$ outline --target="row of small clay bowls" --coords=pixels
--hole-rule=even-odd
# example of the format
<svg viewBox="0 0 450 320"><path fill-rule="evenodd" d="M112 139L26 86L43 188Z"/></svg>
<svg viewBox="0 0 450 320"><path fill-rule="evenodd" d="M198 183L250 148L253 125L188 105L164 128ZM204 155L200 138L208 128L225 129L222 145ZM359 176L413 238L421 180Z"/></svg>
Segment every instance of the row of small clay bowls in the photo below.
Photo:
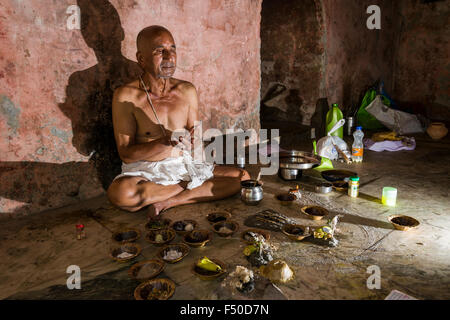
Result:
<svg viewBox="0 0 450 320"><path fill-rule="evenodd" d="M391 222L395 229L402 231L408 231L417 228L420 224L420 222L413 218L409 216L401 215L392 215L388 217L388 221ZM332 182L332 188L339 192L343 192L348 190L348 182L344 180L338 180ZM278 195L277 198L281 203L283 205L289 205L296 199L286 199L286 194L284 195ZM308 207L303 207L301 211L309 217L314 220L320 220L327 214L316 216L305 211ZM299 189L291 189L289 194L295 191ZM323 210L326 212L326 209L321 208ZM278 197L285 197L283 199ZM403 221L403 224L399 223ZM314 207L319 208L321 207Z"/></svg>
<svg viewBox="0 0 450 320"><path fill-rule="evenodd" d="M162 261L158 260L148 260L137 263L130 268L129 273L130 277L144 282L135 289L135 299L142 299L147 296L144 291L146 287L162 286L168 290L164 296L158 298L163 299L169 299L174 294L175 284L169 279L151 279L159 275L163 270L165 265L163 261L170 263L175 263L181 261L190 251L189 247L185 244L182 243L178 244L170 244L159 250L157 254ZM125 243L122 247L118 248L121 252L111 252L111 256L116 260L122 262L130 260L134 258L140 254L141 250L139 246L128 242L136 241L140 236L140 232L135 229L129 229L125 232L113 234L113 240L120 242ZM223 212L209 214L207 219L213 226L215 232L222 236L229 236L235 232L238 227L237 223L226 219L231 217L230 213ZM303 240L307 235L304 226L296 225L285 225L281 231L292 240L298 241ZM224 263L216 258L211 260L222 267L221 272L205 272L199 269L195 264L192 268L192 272L202 280L211 280L220 276L226 272ZM321 207L311 206L302 207L302 213L312 216L310 218L316 220L321 219L329 212ZM147 264L156 264L157 268L154 273L143 279L137 279L137 274L142 266ZM164 259L165 251L175 248L182 252L182 256L176 259L170 260ZM256 229L249 229L241 234L242 240L250 244L252 242L245 239L246 232L255 232L263 235L268 240L270 235L262 230ZM117 258L117 255L124 251L134 254L133 256L123 259ZM222 233L217 230L223 226L231 227L233 231L232 233ZM204 230L208 235L207 239L200 243L193 243L193 246L204 246L210 239L210 233ZM156 243L151 236L147 236L147 240L157 245L161 245L171 241L174 237L169 241L162 243ZM185 237L194 231L189 232L176 230L176 232ZM183 220L194 225L194 229L198 224L192 220ZM221 217L220 221L214 221L213 217ZM170 225L170 220L167 219L166 225ZM169 230L174 234L173 230L165 229L158 230ZM397 217L393 215L392 219ZM401 230L405 229L397 228Z"/></svg>
<svg viewBox="0 0 450 320"><path fill-rule="evenodd" d="M165 288L165 293L163 297L159 297L159 299L169 299L173 294L175 290L175 284L169 279L152 279L163 271L165 264L159 260L148 260L137 263L130 268L129 273L130 277L138 280L143 281L135 290L134 295L136 300L142 300L149 296L149 288L157 287L157 286ZM158 251L158 255L161 259L170 263L174 263L180 261L190 251L189 247L183 244L173 244L165 247ZM221 260L211 258L211 260L223 269L219 272L211 272L205 271L199 268L194 264L192 271L196 276L203 280L212 280L226 273L226 265ZM173 246L184 246L185 251L182 257L175 260L168 261L163 259L165 251L171 248ZM150 275L148 275L146 279L137 279L137 275L141 267L147 264L156 264L156 269L154 273ZM248 232L254 232L262 234L268 241L270 235L263 231L258 229L249 229L242 233L242 239L248 243L253 243L245 239L245 234Z"/></svg>
<svg viewBox="0 0 450 320"><path fill-rule="evenodd" d="M146 240L156 245L167 245L157 252L157 255L162 261L156 259L143 261L137 263L132 266L129 271L130 277L143 282L135 289L134 295L137 300L141 300L149 296L148 292L149 288L158 287L164 287L165 293L160 299L168 299L173 295L175 288L175 284L169 279L153 279L162 272L165 266L164 261L170 263L175 263L180 261L189 253L190 249L186 244L168 244L175 236L175 232L184 237L184 242L194 247L201 247L211 240L210 232L203 230L195 230L197 223L192 220L183 220L184 223L192 223L194 230L190 231L185 231L175 230L173 226L176 222L170 225L170 219L165 219L164 224L165 228L151 228L147 223L146 228L149 232L146 237ZM115 260L121 262L128 261L140 255L141 249L139 245L130 243L140 238L140 232L135 229L128 229L125 231L113 234L113 240L122 243L122 246L111 251L111 257ZM221 266L222 270L219 272L203 272L194 264L191 271L202 280L211 280L218 277L226 272L225 265L223 262L217 259L212 259L213 262ZM231 216L226 215L225 220L213 224L213 228L215 232L222 236L228 236L231 234L219 232L220 227L225 226L232 228L233 233L237 230L238 224L230 221L224 221ZM145 265L151 264L156 265L155 271L142 279L137 279L138 271ZM182 252L182 256L176 259L170 260L164 258L166 251L173 248L177 249ZM194 232L201 232L205 239L204 241L196 242L189 241L189 237ZM125 251L133 256L122 259L116 256ZM162 234L165 239L163 242L155 242L156 234ZM210 222L209 218L218 213L213 213L207 217ZM169 224L173 230L167 228Z"/></svg>
<svg viewBox="0 0 450 320"><path fill-rule="evenodd" d="M156 299L163 300L169 299L175 293L175 284L172 280L165 278L153 279L157 276L165 269L165 262L170 263L175 263L181 261L190 251L189 246L183 243L175 244L167 244L175 238L175 232L181 235L185 235L191 232L177 231L168 228L171 221L164 218L162 227L156 228L151 228L148 222L145 227L149 231L145 239L156 246L166 245L157 252L158 259L145 260L134 264L128 271L130 277L141 282L135 290L134 295L136 300ZM113 240L123 243L121 247L113 250L110 255L115 261L124 262L133 259L140 254L141 250L140 245L131 243L140 238L140 232L135 229L126 229L128 230L113 234ZM183 254L179 257L171 260L164 258L166 251L171 249L175 249ZM153 266L153 271L144 277L138 278L139 272L141 268L148 265ZM125 259L121 259L117 257L123 250L134 255ZM155 242L156 234L161 234L164 238L164 242ZM131 234L135 235L124 239L123 235ZM196 221L188 221L193 223L194 228L197 226ZM152 293L157 288L157 295ZM207 241L202 242L203 246Z"/></svg>
<svg viewBox="0 0 450 320"><path fill-rule="evenodd" d="M402 231L407 231L416 228L420 223L415 219L411 217L402 215L393 215L388 218L395 228ZM304 233L306 229L304 226L295 224L287 224L283 226L282 231L283 233L293 240L300 241L309 235ZM324 208L317 206L305 206L301 208L301 212L311 219L317 221L322 220L329 212ZM279 200L282 205L289 205L297 198L291 193L287 194L281 194L276 196L277 200ZM398 223L396 219L401 219L398 221L402 221L407 224L402 224ZM299 231L299 228L302 232L300 233L294 231Z"/></svg>

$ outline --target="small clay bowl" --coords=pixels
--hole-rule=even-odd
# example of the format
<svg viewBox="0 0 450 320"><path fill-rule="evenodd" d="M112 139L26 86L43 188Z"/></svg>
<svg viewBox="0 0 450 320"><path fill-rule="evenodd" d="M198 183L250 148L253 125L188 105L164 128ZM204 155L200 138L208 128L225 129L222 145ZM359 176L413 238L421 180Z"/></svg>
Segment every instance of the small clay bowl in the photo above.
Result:
<svg viewBox="0 0 450 320"><path fill-rule="evenodd" d="M332 183L333 187L336 191L347 191L348 189L348 182L346 181L336 181Z"/></svg>
<svg viewBox="0 0 450 320"><path fill-rule="evenodd" d="M128 229L116 232L112 235L112 239L117 242L122 243L126 243L133 242L140 238L141 234L139 230L131 228L132 229Z"/></svg>
<svg viewBox="0 0 450 320"><path fill-rule="evenodd" d="M328 210L327 210L324 208L317 206L306 206L302 208L301 211L303 213L311 219L317 221L322 219L328 214Z"/></svg>
<svg viewBox="0 0 450 320"><path fill-rule="evenodd" d="M310 235L306 233L306 229L304 226L293 224L285 224L282 229L282 232L292 240L296 241L300 241L304 239L306 237Z"/></svg>
<svg viewBox="0 0 450 320"><path fill-rule="evenodd" d="M288 206L292 204L297 198L294 194L289 193L285 193L283 194L279 194L275 196L278 201L284 206Z"/></svg>
<svg viewBox="0 0 450 320"><path fill-rule="evenodd" d="M134 296L136 300L168 300L174 294L175 290L175 284L172 280L164 278L157 278L159 279L154 279L146 281L142 283L136 288L134 292Z"/></svg>
<svg viewBox="0 0 450 320"><path fill-rule="evenodd" d="M411 217L403 215L393 215L388 218L389 221L393 224L396 229L403 231L407 231L418 227L420 223L415 219Z"/></svg>
<svg viewBox="0 0 450 320"><path fill-rule="evenodd" d="M177 244L170 244L162 248L157 252L157 256L164 261L172 264L181 261L190 251L190 247L185 244L181 243ZM181 252L182 253L181 257L172 260L166 259L164 257L165 253L170 250L176 250Z"/></svg>
<svg viewBox="0 0 450 320"><path fill-rule="evenodd" d="M202 280L212 280L217 278L221 276L226 273L226 267L225 263L219 260L214 258L210 258L210 260L221 267L221 271L216 272L214 271L209 271L201 268L197 266L197 262L195 262L191 270L194 275L195 275Z"/></svg>
<svg viewBox="0 0 450 320"><path fill-rule="evenodd" d="M150 260L147 260L139 262L133 265L128 271L129 276L133 279L140 281L146 281L156 277L157 276L162 272L165 266L164 262L163 262L159 260L154 259ZM149 270L145 270L149 273L144 276L139 274L141 272L142 268L151 269Z"/></svg>
<svg viewBox="0 0 450 320"><path fill-rule="evenodd" d="M167 244L172 241L175 237L175 233L173 230L169 229L164 229L160 230L153 230L148 232L146 236L146 240L151 243L157 246L161 246ZM161 234L163 238L163 242L157 242L155 237L159 234Z"/></svg>
<svg viewBox="0 0 450 320"><path fill-rule="evenodd" d="M223 211L219 211L217 212L213 212L207 215L206 219L207 219L210 224L213 224L222 221L224 221L231 218L232 216L229 212Z"/></svg>
<svg viewBox="0 0 450 320"><path fill-rule="evenodd" d="M248 229L241 233L241 238L245 243L250 245L255 243L255 241L250 240L246 239L246 234L250 232L256 233L262 235L265 239L267 242L270 238L270 234L263 230L259 229Z"/></svg>
<svg viewBox="0 0 450 320"><path fill-rule="evenodd" d="M178 235L183 236L188 233L191 231L185 231L184 229L186 225L191 224L192 224L194 229L195 229L198 227L198 223L194 220L180 220L172 223L170 227L171 227L171 229L175 231Z"/></svg>
<svg viewBox="0 0 450 320"><path fill-rule="evenodd" d="M110 251L110 257L115 260L119 262L126 262L138 256L141 252L141 247L137 244L130 243L126 243L114 248ZM123 253L124 252L128 252L126 253L132 254L132 256L125 258L120 258L117 256Z"/></svg>
<svg viewBox="0 0 450 320"><path fill-rule="evenodd" d="M164 218L163 219L159 219L153 220L148 221L145 225L145 229L149 231L158 230L169 228L170 225L172 221L170 219Z"/></svg>
<svg viewBox="0 0 450 320"><path fill-rule="evenodd" d="M238 230L239 226L239 225L237 222L229 220L224 220L226 221L220 221L214 224L213 225L213 231L222 237L227 237L231 236ZM225 227L231 230L233 232L224 232L218 231L223 227Z"/></svg>
<svg viewBox="0 0 450 320"><path fill-rule="evenodd" d="M210 232L206 230L194 230L191 232L186 234L183 238L183 242L187 244L192 247L202 247L206 245L212 238L211 232Z"/></svg>

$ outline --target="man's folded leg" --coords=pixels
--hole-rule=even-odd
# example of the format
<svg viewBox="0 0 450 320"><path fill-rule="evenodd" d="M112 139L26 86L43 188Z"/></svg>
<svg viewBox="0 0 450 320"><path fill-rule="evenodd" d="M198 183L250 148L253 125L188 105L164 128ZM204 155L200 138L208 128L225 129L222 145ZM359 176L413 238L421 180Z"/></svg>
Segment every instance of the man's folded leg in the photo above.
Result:
<svg viewBox="0 0 450 320"><path fill-rule="evenodd" d="M112 204L126 211L135 212L146 206L163 201L176 195L185 190L186 186L186 182L166 186L148 181L147 179L140 177L124 176L126 177L120 177L113 181L107 191L107 196Z"/></svg>
<svg viewBox="0 0 450 320"><path fill-rule="evenodd" d="M172 197L162 201L154 203L149 209L149 216L153 217L165 210L180 205L211 201L223 199L234 195L240 191L241 187L240 183L245 180L249 180L250 177L247 171L240 169L231 167L219 166L214 167L214 177L206 181L199 187L189 190L185 190Z"/></svg>
<svg viewBox="0 0 450 320"><path fill-rule="evenodd" d="M232 196L240 191L240 182L251 178L246 171L237 168L221 166L214 167L214 176L197 187L190 190L186 189L188 181L183 181L178 184L175 184L166 186L149 181L141 177L121 177L115 180L108 189L108 199L115 205L125 210L134 212L150 205L148 212L149 218L157 217L163 211L170 208L181 205L202 202L218 200Z"/></svg>

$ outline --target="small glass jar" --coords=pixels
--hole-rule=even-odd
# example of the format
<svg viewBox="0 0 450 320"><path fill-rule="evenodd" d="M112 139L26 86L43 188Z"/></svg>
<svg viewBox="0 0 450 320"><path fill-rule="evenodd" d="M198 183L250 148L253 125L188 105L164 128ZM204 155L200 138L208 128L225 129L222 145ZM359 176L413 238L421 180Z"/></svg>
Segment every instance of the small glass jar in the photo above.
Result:
<svg viewBox="0 0 450 320"><path fill-rule="evenodd" d="M77 240L81 240L85 238L86 234L85 236L84 225L82 224L77 224L76 227L76 236Z"/></svg>
<svg viewBox="0 0 450 320"><path fill-rule="evenodd" d="M360 179L359 177L350 177L349 180L348 185L349 183L348 190L348 195L355 198L358 197L359 193Z"/></svg>

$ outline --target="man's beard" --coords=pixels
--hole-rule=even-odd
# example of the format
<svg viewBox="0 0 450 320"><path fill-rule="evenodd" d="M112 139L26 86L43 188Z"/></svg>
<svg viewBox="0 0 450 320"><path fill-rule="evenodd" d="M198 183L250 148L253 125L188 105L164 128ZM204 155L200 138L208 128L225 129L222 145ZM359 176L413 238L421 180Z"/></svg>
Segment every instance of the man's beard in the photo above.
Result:
<svg viewBox="0 0 450 320"><path fill-rule="evenodd" d="M163 63L165 64L161 64L159 68L160 74L159 72L159 77L164 79L171 78L175 72L175 64L173 63ZM165 68L169 68L171 69L166 69L165 71Z"/></svg>

